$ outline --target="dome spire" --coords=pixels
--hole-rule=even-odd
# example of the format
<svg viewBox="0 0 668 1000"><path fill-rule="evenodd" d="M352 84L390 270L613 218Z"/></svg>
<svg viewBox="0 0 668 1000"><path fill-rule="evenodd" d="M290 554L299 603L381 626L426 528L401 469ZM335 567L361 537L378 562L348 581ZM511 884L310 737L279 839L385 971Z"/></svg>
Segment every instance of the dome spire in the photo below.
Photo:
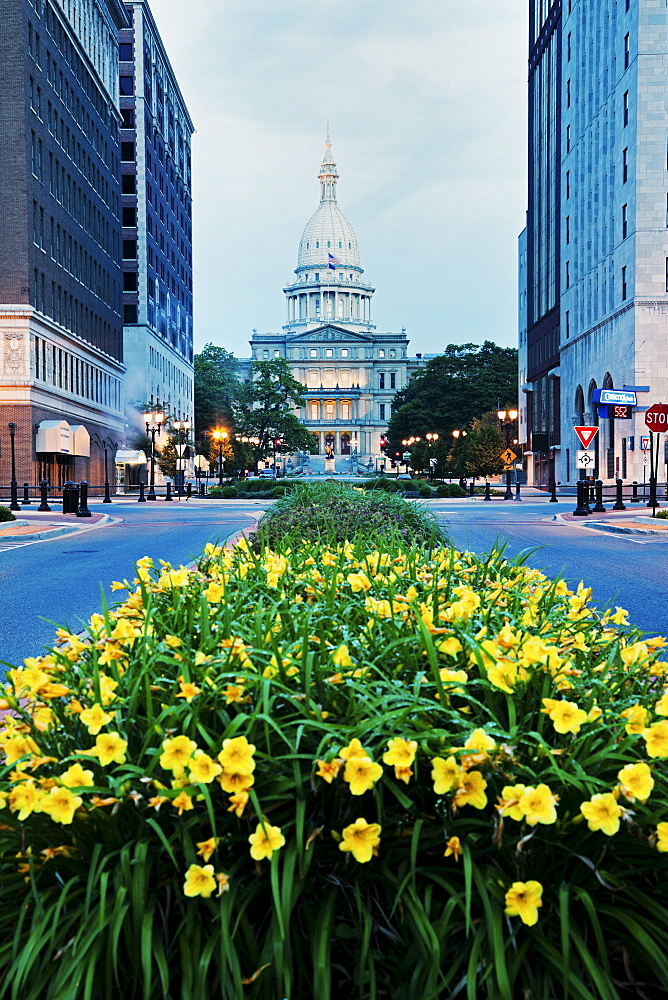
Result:
<svg viewBox="0 0 668 1000"><path fill-rule="evenodd" d="M325 145L325 153L322 160L320 169L319 178L321 185L321 203L326 202L332 202L336 203L336 183L339 176L336 169L331 150L330 126L328 121Z"/></svg>

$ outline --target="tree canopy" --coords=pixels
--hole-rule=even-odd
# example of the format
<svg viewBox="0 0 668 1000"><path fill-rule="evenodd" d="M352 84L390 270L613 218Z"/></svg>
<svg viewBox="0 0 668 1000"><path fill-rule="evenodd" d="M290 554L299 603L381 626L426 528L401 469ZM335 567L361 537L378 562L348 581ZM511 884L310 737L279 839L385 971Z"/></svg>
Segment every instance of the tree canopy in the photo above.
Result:
<svg viewBox="0 0 668 1000"><path fill-rule="evenodd" d="M486 341L481 345L470 343L446 346L443 354L431 359L393 399L393 412L388 431L389 444L392 451L402 449L401 440L410 436L423 436L428 432L435 432L451 441L452 429L470 426L474 419L499 406L517 406L518 357L516 348L503 348L490 341Z"/></svg>
<svg viewBox="0 0 668 1000"><path fill-rule="evenodd" d="M233 408L241 387L237 374L239 362L234 355L223 348L208 343L200 354L194 356L194 410L196 443L200 452L205 453L208 449L206 433L218 427L226 427L231 433L233 429Z"/></svg>
<svg viewBox="0 0 668 1000"><path fill-rule="evenodd" d="M288 361L282 358L252 361L249 381L240 386L234 405L234 415L236 430L239 435L256 437L260 442L255 449L256 460L273 451L280 452L308 451L313 443L313 436L291 410L296 406L305 406L304 386L293 377Z"/></svg>

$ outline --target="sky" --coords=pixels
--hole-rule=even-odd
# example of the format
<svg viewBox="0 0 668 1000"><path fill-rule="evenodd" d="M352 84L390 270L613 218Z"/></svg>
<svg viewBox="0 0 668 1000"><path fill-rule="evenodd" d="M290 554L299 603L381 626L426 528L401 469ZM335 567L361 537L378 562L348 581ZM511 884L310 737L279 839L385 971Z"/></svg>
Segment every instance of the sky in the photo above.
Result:
<svg viewBox="0 0 668 1000"><path fill-rule="evenodd" d="M328 120L339 173L338 203L356 231L366 280L374 284L373 319L379 332L407 330L411 352L436 353L450 343L493 341L507 347L517 340L517 236L524 226L526 203L526 123L527 1L515 0L289 0L152 0L151 7L196 129L192 140L195 351L210 341L247 358L252 330L277 332L287 320L283 287L292 280L301 232L320 201L318 175Z"/></svg>

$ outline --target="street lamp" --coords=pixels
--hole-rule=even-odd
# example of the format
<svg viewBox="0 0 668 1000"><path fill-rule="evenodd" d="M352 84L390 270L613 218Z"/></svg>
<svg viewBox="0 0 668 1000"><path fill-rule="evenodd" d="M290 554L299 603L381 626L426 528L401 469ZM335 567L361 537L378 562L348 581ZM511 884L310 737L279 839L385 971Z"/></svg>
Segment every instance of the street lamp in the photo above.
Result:
<svg viewBox="0 0 668 1000"><path fill-rule="evenodd" d="M173 421L173 427L177 437L177 441L176 445L178 454L177 471L177 495L181 495L183 484L185 469L184 454L188 443L189 431L191 427L191 423L187 420L181 421Z"/></svg>
<svg viewBox="0 0 668 1000"><path fill-rule="evenodd" d="M8 425L10 436L11 467L10 500L10 505L9 509L13 511L22 510L18 502L15 462L15 439L16 423L10 422Z"/></svg>
<svg viewBox="0 0 668 1000"><path fill-rule="evenodd" d="M497 415L500 425L505 433L506 450L509 450L510 446L511 429L518 416L518 410L514 409L508 410L498 410ZM512 472L509 467L506 472L506 490L503 500L513 500L511 485ZM509 466L510 462L504 463Z"/></svg>
<svg viewBox="0 0 668 1000"><path fill-rule="evenodd" d="M160 411L155 412L149 411L144 414L145 423L147 436L151 436L151 453L150 476L149 491L145 499L156 502L157 498L155 491L155 457L156 449L155 442L156 434L160 435L162 425L165 419L164 413Z"/></svg>
<svg viewBox="0 0 668 1000"><path fill-rule="evenodd" d="M212 437L218 442L219 450L219 468L218 485L222 487L223 483L223 466L224 462L223 457L223 450L224 442L228 439L229 435L228 431L218 429L213 431Z"/></svg>
<svg viewBox="0 0 668 1000"><path fill-rule="evenodd" d="M456 443L459 441L460 437L463 438L467 436L467 431L458 429L452 429L452 435ZM459 484L461 488L466 488L466 480L460 469L460 473Z"/></svg>
<svg viewBox="0 0 668 1000"><path fill-rule="evenodd" d="M430 449L432 445L436 443L439 439L438 433L431 432L425 435ZM434 477L435 468L438 460L430 456L429 462L430 468L430 475L433 481Z"/></svg>

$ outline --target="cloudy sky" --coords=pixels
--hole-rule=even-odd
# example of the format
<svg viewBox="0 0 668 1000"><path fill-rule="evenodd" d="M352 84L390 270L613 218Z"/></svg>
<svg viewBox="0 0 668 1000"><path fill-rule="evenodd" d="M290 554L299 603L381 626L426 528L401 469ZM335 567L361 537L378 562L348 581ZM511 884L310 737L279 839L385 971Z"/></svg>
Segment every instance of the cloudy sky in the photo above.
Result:
<svg viewBox="0 0 668 1000"><path fill-rule="evenodd" d="M374 319L379 331L407 329L413 351L436 352L446 344L491 339L505 346L516 343L516 243L526 208L526 0L279 0L152 0L151 6L197 130L193 138L195 310L196 351L210 340L246 357L251 330L276 331L287 321L282 287L292 279L301 232L319 202L318 172L328 120L339 174L338 201L357 233L366 278L375 285Z"/></svg>

